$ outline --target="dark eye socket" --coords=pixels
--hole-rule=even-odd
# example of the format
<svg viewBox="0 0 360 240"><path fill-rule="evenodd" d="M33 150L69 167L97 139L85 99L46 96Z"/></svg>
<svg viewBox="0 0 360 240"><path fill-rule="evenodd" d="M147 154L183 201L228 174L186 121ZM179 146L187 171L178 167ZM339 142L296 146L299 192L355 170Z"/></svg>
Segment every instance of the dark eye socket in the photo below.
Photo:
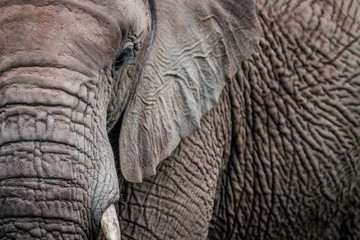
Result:
<svg viewBox="0 0 360 240"><path fill-rule="evenodd" d="M112 68L112 72L113 76L116 76L121 68L125 63L133 64L135 59L133 48L133 44L129 42L125 44L123 49L121 53L116 59L113 64Z"/></svg>

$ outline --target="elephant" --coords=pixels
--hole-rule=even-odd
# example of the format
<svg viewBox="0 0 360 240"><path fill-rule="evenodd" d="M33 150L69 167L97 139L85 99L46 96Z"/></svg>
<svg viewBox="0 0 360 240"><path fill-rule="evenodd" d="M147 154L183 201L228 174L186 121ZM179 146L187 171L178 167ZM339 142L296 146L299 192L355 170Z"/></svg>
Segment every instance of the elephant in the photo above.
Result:
<svg viewBox="0 0 360 240"><path fill-rule="evenodd" d="M360 239L360 0L273 0L177 0L1 0L0 8L0 239L254 239Z"/></svg>

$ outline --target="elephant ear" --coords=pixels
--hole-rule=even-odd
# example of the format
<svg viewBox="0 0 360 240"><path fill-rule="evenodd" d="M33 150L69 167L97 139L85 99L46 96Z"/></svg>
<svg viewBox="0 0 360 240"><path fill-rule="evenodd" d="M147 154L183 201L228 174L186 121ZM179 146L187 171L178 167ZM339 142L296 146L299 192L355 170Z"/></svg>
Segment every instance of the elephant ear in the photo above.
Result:
<svg viewBox="0 0 360 240"><path fill-rule="evenodd" d="M154 34L152 45L135 91L124 114L119 141L121 171L126 180L134 182L141 182L144 178L155 174L157 165L164 159L170 156L182 138L186 137L200 127L201 117L209 111L217 102L226 81L234 77L240 66L241 61L245 60L252 54L258 43L262 33L253 0L205 0L201 1L187 0L153 0L152 7Z"/></svg>

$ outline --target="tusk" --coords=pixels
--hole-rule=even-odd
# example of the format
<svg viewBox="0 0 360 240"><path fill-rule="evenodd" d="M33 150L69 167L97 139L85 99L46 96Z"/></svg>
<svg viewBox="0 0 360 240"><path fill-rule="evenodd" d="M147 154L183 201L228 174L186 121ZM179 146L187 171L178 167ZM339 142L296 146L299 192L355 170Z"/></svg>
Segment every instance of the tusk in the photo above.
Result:
<svg viewBox="0 0 360 240"><path fill-rule="evenodd" d="M117 214L115 208L113 204L107 208L103 214L101 220L101 224L106 240L119 240L121 239L121 235L119 223Z"/></svg>

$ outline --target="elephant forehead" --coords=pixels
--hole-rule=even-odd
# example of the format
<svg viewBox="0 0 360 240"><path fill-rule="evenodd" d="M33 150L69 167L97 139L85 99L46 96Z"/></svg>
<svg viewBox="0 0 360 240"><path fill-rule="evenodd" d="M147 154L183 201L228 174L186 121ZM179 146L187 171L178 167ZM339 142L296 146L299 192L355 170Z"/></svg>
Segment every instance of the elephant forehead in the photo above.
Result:
<svg viewBox="0 0 360 240"><path fill-rule="evenodd" d="M24 54L28 55L34 53L47 57L51 54L55 59L58 56L68 56L78 60L87 65L92 69L102 69L110 64L114 58L121 43L125 41L129 34L141 36L143 31L142 27L134 27L130 25L137 21L137 25L144 25L145 18L140 17L146 13L131 13L130 9L135 7L126 3L129 1L106 1L103 5L96 4L92 1L68 1L62 0L60 4L51 5L45 1L28 1L28 4L20 4L18 0L4 6L0 2L0 29L1 33L0 40L0 59L5 55L7 60L13 55L22 55L15 58L25 59ZM131 21L132 14L139 14L136 18ZM145 8L139 7L145 11Z"/></svg>
<svg viewBox="0 0 360 240"><path fill-rule="evenodd" d="M37 7L36 6L14 6L9 8L1 9L0 30L3 34L0 38L0 56L6 56L7 60L12 55L37 53L43 56L54 55L54 59L57 56L69 56L91 65L94 67L99 67L109 55L114 40L108 29L104 28L98 24L98 21L88 15L75 13L66 8L56 6Z"/></svg>

